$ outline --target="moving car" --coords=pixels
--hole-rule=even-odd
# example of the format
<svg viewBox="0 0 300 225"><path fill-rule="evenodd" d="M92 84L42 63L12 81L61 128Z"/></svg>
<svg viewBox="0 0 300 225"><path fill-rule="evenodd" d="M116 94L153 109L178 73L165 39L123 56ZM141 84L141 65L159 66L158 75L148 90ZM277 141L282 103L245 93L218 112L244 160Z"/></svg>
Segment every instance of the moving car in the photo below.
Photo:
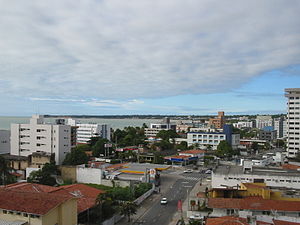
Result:
<svg viewBox="0 0 300 225"><path fill-rule="evenodd" d="M163 205L167 204L167 198L163 197L165 198L160 199L162 200L160 201L161 205Z"/></svg>
<svg viewBox="0 0 300 225"><path fill-rule="evenodd" d="M192 173L194 171L191 169L186 169L188 170L184 170L183 173Z"/></svg>

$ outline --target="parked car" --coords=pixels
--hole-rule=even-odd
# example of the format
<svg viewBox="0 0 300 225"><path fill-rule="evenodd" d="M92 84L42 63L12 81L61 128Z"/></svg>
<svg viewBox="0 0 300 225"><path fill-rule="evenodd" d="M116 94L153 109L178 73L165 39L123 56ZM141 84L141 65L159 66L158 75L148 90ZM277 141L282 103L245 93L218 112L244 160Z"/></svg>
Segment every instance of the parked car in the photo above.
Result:
<svg viewBox="0 0 300 225"><path fill-rule="evenodd" d="M212 170L207 170L206 169L205 174L211 174L212 172Z"/></svg>
<svg viewBox="0 0 300 225"><path fill-rule="evenodd" d="M195 215L191 215L189 218L189 219L196 220L203 220L203 218L204 217L200 216L200 214L193 214Z"/></svg>
<svg viewBox="0 0 300 225"><path fill-rule="evenodd" d="M188 169L183 171L185 173L192 173L194 171L192 169Z"/></svg>
<svg viewBox="0 0 300 225"><path fill-rule="evenodd" d="M163 197L165 198L162 198L160 202L162 206L163 205L166 205L167 203L167 198Z"/></svg>

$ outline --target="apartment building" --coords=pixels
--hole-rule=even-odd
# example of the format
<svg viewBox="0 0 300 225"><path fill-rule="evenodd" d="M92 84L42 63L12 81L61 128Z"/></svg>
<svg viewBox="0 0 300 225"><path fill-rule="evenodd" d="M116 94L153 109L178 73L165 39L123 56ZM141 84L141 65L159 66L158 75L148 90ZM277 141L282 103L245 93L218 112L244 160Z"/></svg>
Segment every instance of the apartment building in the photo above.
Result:
<svg viewBox="0 0 300 225"><path fill-rule="evenodd" d="M44 118L40 115L33 115L31 119L29 124L11 124L11 155L24 156L28 156L36 152L44 152L52 154L55 154L55 158L56 164L61 165L66 155L71 149L71 128L69 125L55 124L48 124L44 123Z"/></svg>
<svg viewBox="0 0 300 225"><path fill-rule="evenodd" d="M288 157L291 158L297 157L296 156L299 151L300 147L300 88L288 88L286 89L285 90L285 95L288 99L287 104L287 147Z"/></svg>
<svg viewBox="0 0 300 225"><path fill-rule="evenodd" d="M254 122L252 121L240 121L236 123L233 123L233 126L236 128L240 128L238 129L245 128L253 128L254 126Z"/></svg>
<svg viewBox="0 0 300 225"><path fill-rule="evenodd" d="M261 129L265 128L263 127L273 126L273 120L271 116L265 115L267 116L257 116L256 119L256 128Z"/></svg>
<svg viewBox="0 0 300 225"><path fill-rule="evenodd" d="M5 154L10 152L10 131L8 130L0 130L0 154Z"/></svg>
<svg viewBox="0 0 300 225"><path fill-rule="evenodd" d="M277 136L277 138L285 138L287 135L287 122L286 118L282 117L274 119L274 130L276 130Z"/></svg>
<svg viewBox="0 0 300 225"><path fill-rule="evenodd" d="M231 125L224 125L224 129L203 128L191 128L191 132L187 133L187 138L188 146L190 146L194 144L198 144L200 148L201 147L204 148L209 145L210 146L211 146L213 150L216 150L219 143L222 141L226 140L230 145L234 145L236 148L239 143L239 135L233 135L232 133L232 129Z"/></svg>
<svg viewBox="0 0 300 225"><path fill-rule="evenodd" d="M93 136L94 137L101 137L110 140L111 138L111 129L109 125L105 124L87 123L89 124L80 123L73 119L68 119L67 122L68 125L74 126L77 128L76 131L76 140L77 144L87 144Z"/></svg>
<svg viewBox="0 0 300 225"><path fill-rule="evenodd" d="M161 123L151 123L149 128L145 128L144 130L146 138L147 137L154 137L162 130L176 130L176 124L170 122L170 118L166 117L166 119L165 117Z"/></svg>
<svg viewBox="0 0 300 225"><path fill-rule="evenodd" d="M221 111L219 113L218 111L218 116L215 118L210 118L209 121L209 126L215 128L222 129L225 123L225 118L224 113L225 112Z"/></svg>

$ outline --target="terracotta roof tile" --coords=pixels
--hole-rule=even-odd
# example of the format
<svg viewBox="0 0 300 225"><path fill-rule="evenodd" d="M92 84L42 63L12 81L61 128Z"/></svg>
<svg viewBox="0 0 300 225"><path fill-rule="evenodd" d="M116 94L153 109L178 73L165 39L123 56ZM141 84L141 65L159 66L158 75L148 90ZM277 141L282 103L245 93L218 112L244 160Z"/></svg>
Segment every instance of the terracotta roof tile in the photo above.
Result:
<svg viewBox="0 0 300 225"><path fill-rule="evenodd" d="M276 200L272 200L264 199L261 197L247 197L242 199L232 198L209 198L208 203L208 207L211 208L219 208L240 209L261 210L267 210L288 211L300 211L300 201L292 201Z"/></svg>
<svg viewBox="0 0 300 225"><path fill-rule="evenodd" d="M229 216L223 216L225 217L213 218L208 218L206 221L206 225L249 225L246 221L246 219L237 217Z"/></svg>
<svg viewBox="0 0 300 225"><path fill-rule="evenodd" d="M72 199L73 197L65 195L65 196L60 195L56 195L42 192L30 192L24 191L26 192L16 190L0 189L0 208L2 209L15 211L35 214L44 215L54 208L66 201Z"/></svg>
<svg viewBox="0 0 300 225"><path fill-rule="evenodd" d="M274 224L275 225L300 225L300 223L292 222L277 220L273 220Z"/></svg>
<svg viewBox="0 0 300 225"><path fill-rule="evenodd" d="M292 170L296 170L300 168L300 166L295 165L291 164L283 164L282 167L283 169Z"/></svg>
<svg viewBox="0 0 300 225"><path fill-rule="evenodd" d="M62 196L74 197L78 198L77 203L77 209L78 213L82 212L94 206L97 196L102 193L105 193L105 191L94 188L84 184L75 184L62 186L58 187L54 187L45 185L37 184L23 182L21 183L17 183L5 186L5 190L19 191L33 193L47 193L58 196Z"/></svg>
<svg viewBox="0 0 300 225"><path fill-rule="evenodd" d="M185 150L187 151L182 151L178 153L180 154L197 154L204 153L207 151L203 150Z"/></svg>

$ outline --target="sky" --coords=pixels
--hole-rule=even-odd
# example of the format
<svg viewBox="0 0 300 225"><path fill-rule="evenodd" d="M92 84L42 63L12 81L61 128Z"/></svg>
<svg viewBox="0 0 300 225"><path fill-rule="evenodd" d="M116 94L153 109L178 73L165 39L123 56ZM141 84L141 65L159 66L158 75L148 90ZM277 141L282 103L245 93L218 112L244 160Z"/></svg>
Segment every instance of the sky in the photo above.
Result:
<svg viewBox="0 0 300 225"><path fill-rule="evenodd" d="M300 22L299 18L300 0L229 0L225 1L213 0L127 0L34 0L28 1L0 0L0 116L29 116L36 113L43 114L87 114L91 115L158 114L202 115L213 114L221 110L228 114L269 114L284 113L286 109L286 100L284 96L284 88L300 88Z"/></svg>

